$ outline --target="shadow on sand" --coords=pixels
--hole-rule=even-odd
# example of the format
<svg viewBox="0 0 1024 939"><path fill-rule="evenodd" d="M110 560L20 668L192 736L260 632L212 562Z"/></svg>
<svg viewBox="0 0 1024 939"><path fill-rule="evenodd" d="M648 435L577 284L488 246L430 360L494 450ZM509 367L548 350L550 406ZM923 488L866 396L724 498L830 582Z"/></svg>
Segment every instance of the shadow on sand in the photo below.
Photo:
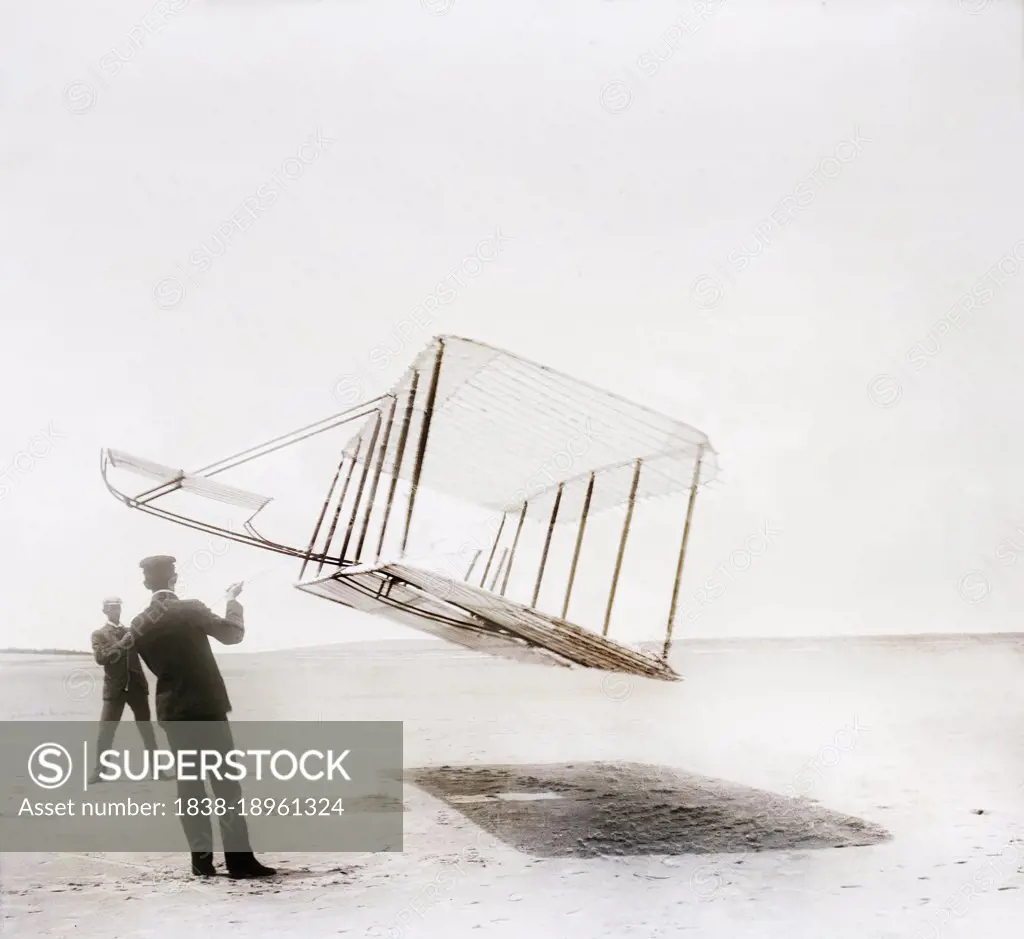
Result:
<svg viewBox="0 0 1024 939"><path fill-rule="evenodd" d="M641 763L595 763L486 766L448 766L411 769L407 774L409 780L441 800L498 839L524 853L538 857L580 857L705 854L798 849L804 850L874 845L891 839L890 832L865 820L829 811L804 798L790 798L717 779L684 773L668 768Z"/></svg>

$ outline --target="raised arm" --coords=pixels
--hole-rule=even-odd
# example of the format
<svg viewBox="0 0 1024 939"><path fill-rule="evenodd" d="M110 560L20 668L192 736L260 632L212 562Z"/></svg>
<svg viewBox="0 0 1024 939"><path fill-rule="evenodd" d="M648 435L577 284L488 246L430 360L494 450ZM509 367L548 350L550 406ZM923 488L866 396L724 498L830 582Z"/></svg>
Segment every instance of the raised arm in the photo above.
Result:
<svg viewBox="0 0 1024 939"><path fill-rule="evenodd" d="M224 617L219 616L200 602L196 604L197 618L199 624L207 635L226 645L238 644L244 639L244 624L243 607L235 598L228 598L226 606L226 612Z"/></svg>

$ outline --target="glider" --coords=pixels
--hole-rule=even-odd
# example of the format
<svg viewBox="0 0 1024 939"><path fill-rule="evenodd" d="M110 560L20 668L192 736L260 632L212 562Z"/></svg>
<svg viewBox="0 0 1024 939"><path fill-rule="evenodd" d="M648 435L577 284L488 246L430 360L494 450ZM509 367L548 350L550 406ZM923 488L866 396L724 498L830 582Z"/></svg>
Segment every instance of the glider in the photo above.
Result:
<svg viewBox="0 0 1024 939"><path fill-rule="evenodd" d="M716 455L705 433L656 411L503 350L469 339L444 334L430 341L389 393L191 472L111 449L101 451L101 473L108 490L126 506L202 531L301 561L297 589L367 613L378 614L464 647L522 661L589 668L673 681L680 679L668 661L696 495L717 474ZM264 536L254 524L272 499L223 482L222 473L328 432L339 436L330 486L318 510L308 544L290 544ZM632 566L642 591L650 591L655 561L663 561L668 612L656 649L611 638L612 612L628 578L623 566L627 554L641 562ZM428 562L409 548L413 519L431 496L454 500L487 520L476 528L487 536L464 541L459 550ZM167 508L167 497L175 493L217 502L249 512L240 531ZM657 520L673 524L672 548L653 547L632 531L639 506L656 503ZM130 496L110 482L112 469L148 478L152 485ZM580 609L589 603L595 625L588 629L569 618L574 596ZM565 563L551 558L555 533L572 549ZM581 569L581 554L586 544L588 559Z"/></svg>

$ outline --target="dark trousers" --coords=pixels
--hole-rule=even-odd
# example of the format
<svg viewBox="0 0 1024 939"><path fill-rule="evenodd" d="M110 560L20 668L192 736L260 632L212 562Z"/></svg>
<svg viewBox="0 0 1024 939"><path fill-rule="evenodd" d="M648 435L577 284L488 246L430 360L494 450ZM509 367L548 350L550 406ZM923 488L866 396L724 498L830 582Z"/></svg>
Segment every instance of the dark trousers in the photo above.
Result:
<svg viewBox="0 0 1024 939"><path fill-rule="evenodd" d="M151 751L158 748L151 717L147 691L132 688L112 699L104 699L100 718L101 724L98 736L97 756L104 751L111 749L126 703L132 711L135 721L146 748Z"/></svg>
<svg viewBox="0 0 1024 939"><path fill-rule="evenodd" d="M218 817L210 808L212 803L202 779L191 780L179 779L177 785L178 794L181 801L181 821L191 853L213 853L213 844L211 817ZM171 751L211 750L223 755L234 748L233 736L226 716L198 720L162 722ZM230 868L232 855L251 853L246 818L241 814L239 804L243 797L241 785L237 780L219 779L214 776L210 780L214 799L223 799L227 809L218 819L226 860ZM199 759L191 757L188 764L197 768L190 773L198 776ZM189 814L189 800L194 800L195 814Z"/></svg>

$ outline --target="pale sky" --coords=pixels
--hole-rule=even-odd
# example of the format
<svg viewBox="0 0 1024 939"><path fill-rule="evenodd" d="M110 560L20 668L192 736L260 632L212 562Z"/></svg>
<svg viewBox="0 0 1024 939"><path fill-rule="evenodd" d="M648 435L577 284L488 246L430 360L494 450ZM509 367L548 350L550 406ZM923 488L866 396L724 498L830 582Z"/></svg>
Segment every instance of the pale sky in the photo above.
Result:
<svg viewBox="0 0 1024 939"><path fill-rule="evenodd" d="M99 448L113 445L168 464L194 467L338 410L340 394L382 392L436 332L476 337L614 390L701 428L720 453L724 481L699 498L682 592L684 603L766 521L782 534L719 597L676 627L685 635L1019 630L1024 571L1006 544L1024 545L1024 448L1018 436L1024 287L1022 7L1013 1L728 0L702 20L693 2L222 3L120 0L10 4L0 42L0 394L2 646L86 646L105 594L121 593L129 616L146 601L136 562L147 553L193 557L210 539L123 508L101 486ZM415 634L294 592L295 565L238 545L187 586L204 599L246 576L247 650ZM496 229L506 243L427 325L409 325L415 308ZM285 187L206 270L195 260L244 200L265 197L276 175ZM327 480L299 461L266 494L319 506ZM936 340L936 324L972 290L976 306Z"/></svg>

